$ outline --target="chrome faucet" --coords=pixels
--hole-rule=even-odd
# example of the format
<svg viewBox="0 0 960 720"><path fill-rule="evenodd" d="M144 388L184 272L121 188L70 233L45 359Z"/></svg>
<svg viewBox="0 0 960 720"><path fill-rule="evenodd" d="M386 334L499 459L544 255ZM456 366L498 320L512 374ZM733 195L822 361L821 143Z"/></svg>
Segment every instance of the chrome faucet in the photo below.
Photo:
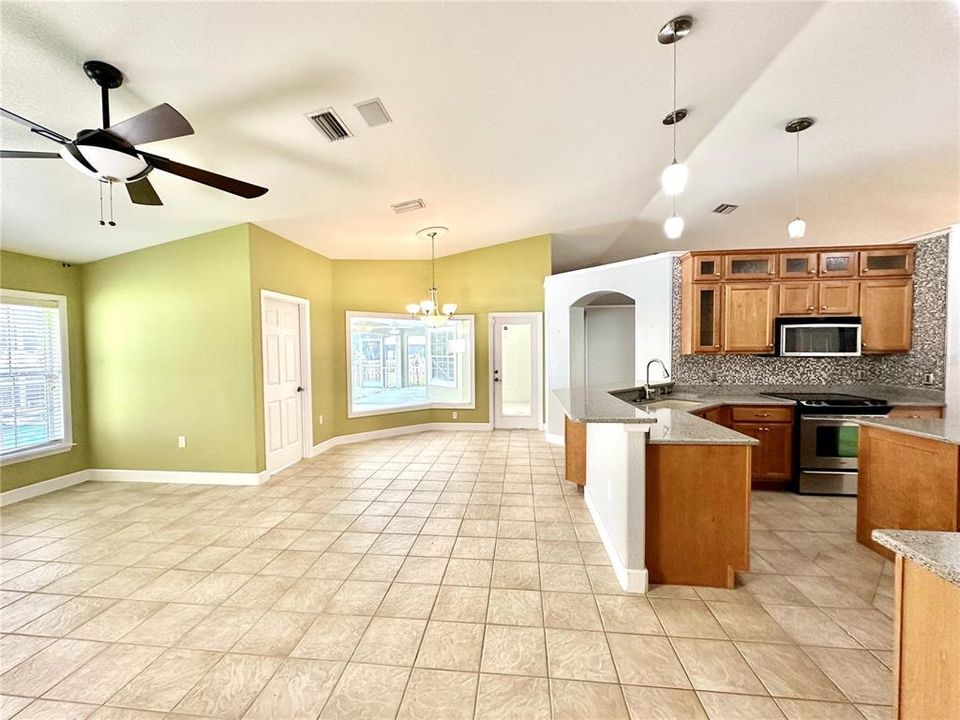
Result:
<svg viewBox="0 0 960 720"><path fill-rule="evenodd" d="M644 399L648 400L654 397L672 392L674 382L670 381L658 383L652 385L650 381L650 369L652 365L659 364L663 372L665 379L670 379L670 374L663 361L659 359L655 358L647 362L646 371L646 381L643 390Z"/></svg>

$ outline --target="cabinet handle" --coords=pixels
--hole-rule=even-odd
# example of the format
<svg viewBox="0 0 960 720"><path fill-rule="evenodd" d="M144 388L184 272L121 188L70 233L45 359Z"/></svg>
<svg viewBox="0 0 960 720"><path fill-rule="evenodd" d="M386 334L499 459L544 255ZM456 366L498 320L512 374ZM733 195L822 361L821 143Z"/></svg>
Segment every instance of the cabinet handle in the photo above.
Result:
<svg viewBox="0 0 960 720"><path fill-rule="evenodd" d="M826 305L820 307L821 310L828 310L828 306L824 306Z"/></svg>
<svg viewBox="0 0 960 720"><path fill-rule="evenodd" d="M765 418L770 417L770 414L768 413L759 413L758 412L757 417Z"/></svg>
<svg viewBox="0 0 960 720"><path fill-rule="evenodd" d="M720 272L716 272L712 274L715 276L718 277L720 276Z"/></svg>
<svg viewBox="0 0 960 720"><path fill-rule="evenodd" d="M863 267L862 270L863 273L867 273L869 271L869 267Z"/></svg>
<svg viewBox="0 0 960 720"><path fill-rule="evenodd" d="M815 310L815 306L811 306L813 305L809 306L808 306L807 310L809 311L813 311Z"/></svg>
<svg viewBox="0 0 960 720"><path fill-rule="evenodd" d="M775 275L775 272L773 271L769 271L768 274L769 275L771 276Z"/></svg>
<svg viewBox="0 0 960 720"><path fill-rule="evenodd" d="M721 346L719 344L714 346L715 349L720 349Z"/></svg>
<svg viewBox="0 0 960 720"><path fill-rule="evenodd" d="M816 274L817 270L814 268L812 268L808 270L808 273L812 274Z"/></svg>

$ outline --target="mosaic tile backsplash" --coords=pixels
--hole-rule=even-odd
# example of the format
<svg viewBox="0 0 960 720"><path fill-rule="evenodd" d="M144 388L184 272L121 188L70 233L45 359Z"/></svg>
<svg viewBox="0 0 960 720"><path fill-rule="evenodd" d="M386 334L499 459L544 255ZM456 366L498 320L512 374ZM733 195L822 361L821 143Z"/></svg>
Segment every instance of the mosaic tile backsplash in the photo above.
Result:
<svg viewBox="0 0 960 720"><path fill-rule="evenodd" d="M680 260L675 263L673 279L673 344L672 373L676 383L691 385L711 384L792 385L823 385L848 383L893 385L943 390L945 380L946 342L947 253L948 237L946 233L918 241L914 273L913 349L908 353L847 358L791 358L749 355L684 355L680 353ZM934 383L924 383L924 375L932 372Z"/></svg>

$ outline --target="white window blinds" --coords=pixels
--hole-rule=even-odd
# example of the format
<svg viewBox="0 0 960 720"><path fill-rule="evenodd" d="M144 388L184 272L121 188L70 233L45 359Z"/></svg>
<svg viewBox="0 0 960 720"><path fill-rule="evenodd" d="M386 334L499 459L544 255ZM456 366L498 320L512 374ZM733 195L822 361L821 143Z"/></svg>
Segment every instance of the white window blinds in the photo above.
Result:
<svg viewBox="0 0 960 720"><path fill-rule="evenodd" d="M65 363L61 323L63 322L66 298L8 291L0 292L0 409L2 416L2 454L8 455L24 451L59 445L67 441L65 430L65 393L63 372Z"/></svg>

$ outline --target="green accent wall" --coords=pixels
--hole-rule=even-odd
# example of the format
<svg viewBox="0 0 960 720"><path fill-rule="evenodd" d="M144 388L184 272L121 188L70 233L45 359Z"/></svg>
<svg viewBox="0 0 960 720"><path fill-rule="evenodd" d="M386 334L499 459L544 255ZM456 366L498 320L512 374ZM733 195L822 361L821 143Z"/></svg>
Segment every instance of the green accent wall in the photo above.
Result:
<svg viewBox="0 0 960 720"><path fill-rule="evenodd" d="M68 453L16 464L3 469L3 491L87 468L255 473L265 469L259 293L264 289L309 300L312 361L313 445L339 435L433 422L453 422L450 410L430 409L348 419L345 311L402 312L406 304L423 298L430 279L430 261L330 260L253 224L241 224L71 268L57 262L3 252L2 286L68 296L75 449ZM550 272L550 237L538 236L437 259L437 278L441 301L459 303L461 313L475 315L476 410L458 410L458 423L489 422L488 313L496 311L543 311L543 280ZM179 435L186 436L186 448L176 446Z"/></svg>
<svg viewBox="0 0 960 720"><path fill-rule="evenodd" d="M89 468L90 450L84 344L83 302L80 267L66 266L61 262L4 251L0 253L0 285L4 288L63 295L67 297L71 407L74 448L67 452L7 465L0 469L0 491L6 491Z"/></svg>
<svg viewBox="0 0 960 720"><path fill-rule="evenodd" d="M84 265L82 271L84 289L90 431L94 440L91 468L194 471L254 472L259 469L255 411L251 276L248 225L244 224L158 245ZM186 436L186 448L178 448L177 437Z"/></svg>
<svg viewBox="0 0 960 720"><path fill-rule="evenodd" d="M333 305L333 263L328 259L251 223L249 227L250 257L250 286L252 311L255 414L257 441L257 467L261 470L265 468L264 416L262 394L263 385L260 300L261 290L268 290L309 300L310 304L311 377L310 383L313 419L313 445L322 442L335 435L333 366L334 344L332 323ZM324 425L319 424L319 415L324 415Z"/></svg>

